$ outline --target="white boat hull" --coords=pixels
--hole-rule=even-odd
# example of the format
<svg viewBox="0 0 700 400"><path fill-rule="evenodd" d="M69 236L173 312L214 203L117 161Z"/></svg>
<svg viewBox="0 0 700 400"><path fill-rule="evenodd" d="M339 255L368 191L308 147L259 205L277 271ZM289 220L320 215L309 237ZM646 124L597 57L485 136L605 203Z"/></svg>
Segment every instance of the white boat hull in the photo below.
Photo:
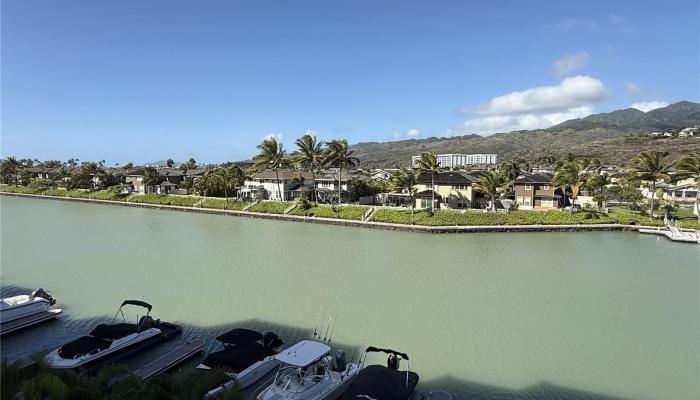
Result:
<svg viewBox="0 0 700 400"><path fill-rule="evenodd" d="M326 379L316 382L308 382L307 388L301 388L297 391L291 390L285 390L285 384L279 385L275 382L266 388L257 396L257 400L335 400L344 393L360 371L360 365L353 363L347 364L347 369L341 373L335 372L332 373L333 379L330 379L327 374Z"/></svg>
<svg viewBox="0 0 700 400"><path fill-rule="evenodd" d="M43 298L37 297L32 298L30 295L21 295L3 299L0 302L0 323L5 323L22 318L47 311L51 305L49 301Z"/></svg>

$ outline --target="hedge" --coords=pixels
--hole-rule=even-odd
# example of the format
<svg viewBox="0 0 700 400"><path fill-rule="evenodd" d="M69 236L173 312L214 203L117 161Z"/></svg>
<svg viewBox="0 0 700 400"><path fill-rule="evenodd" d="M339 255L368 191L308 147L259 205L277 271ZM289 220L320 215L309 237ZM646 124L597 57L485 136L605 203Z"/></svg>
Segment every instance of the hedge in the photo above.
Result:
<svg viewBox="0 0 700 400"><path fill-rule="evenodd" d="M170 195L148 194L135 196L130 202L137 203L142 203L164 205L168 205L188 207L194 206L200 199L195 197L175 196Z"/></svg>
<svg viewBox="0 0 700 400"><path fill-rule="evenodd" d="M310 216L328 218L332 218L350 220L361 220L369 208L364 206L344 206L336 207L337 212L333 210L333 208L325 206L314 206L305 210L300 207L293 209L289 214L303 216Z"/></svg>
<svg viewBox="0 0 700 400"><path fill-rule="evenodd" d="M235 210L240 211L246 206L245 202L238 200L232 200L210 199L202 201L201 206L203 208L209 208L218 209Z"/></svg>
<svg viewBox="0 0 700 400"><path fill-rule="evenodd" d="M415 212L412 222L418 225L437 226L462 226L485 225L534 225L538 224L549 225L590 224L604 224L617 222L612 218L594 213L584 212L572 214L562 211L549 211L545 212L533 211L515 211L508 213L477 212L469 211L463 213L451 211L438 210L432 213L424 211ZM405 224L412 224L411 211L380 209L374 212L372 221Z"/></svg>

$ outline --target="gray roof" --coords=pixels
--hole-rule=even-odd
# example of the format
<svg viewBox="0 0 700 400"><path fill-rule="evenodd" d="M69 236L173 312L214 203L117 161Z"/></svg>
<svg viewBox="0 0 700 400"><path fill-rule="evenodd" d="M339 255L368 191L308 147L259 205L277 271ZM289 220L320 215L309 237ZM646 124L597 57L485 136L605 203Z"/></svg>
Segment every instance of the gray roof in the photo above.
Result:
<svg viewBox="0 0 700 400"><path fill-rule="evenodd" d="M519 176L513 183L551 183L553 176L552 174L542 173L530 173Z"/></svg>

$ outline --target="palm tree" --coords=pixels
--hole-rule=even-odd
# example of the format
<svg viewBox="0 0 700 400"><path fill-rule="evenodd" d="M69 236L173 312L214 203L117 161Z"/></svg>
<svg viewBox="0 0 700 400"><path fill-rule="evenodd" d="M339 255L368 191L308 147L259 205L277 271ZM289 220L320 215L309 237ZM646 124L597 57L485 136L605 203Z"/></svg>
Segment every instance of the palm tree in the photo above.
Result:
<svg viewBox="0 0 700 400"><path fill-rule="evenodd" d="M256 168L273 169L275 172L280 200L284 200L279 179L279 170L284 163L286 152L282 143L278 143L274 137L269 137L256 147L261 152L253 158Z"/></svg>
<svg viewBox="0 0 700 400"><path fill-rule="evenodd" d="M679 179L690 178L694 178L696 186L699 190L696 190L696 202L695 209L700 210L700 152L695 152L686 155L674 164L678 170L676 175ZM698 220L700 222L700 212L697 212Z"/></svg>
<svg viewBox="0 0 700 400"><path fill-rule="evenodd" d="M661 154L654 149L642 152L632 159L632 165L629 173L641 180L649 183L651 195L650 208L650 217L654 217L653 213L655 200L656 183L660 180L664 180L668 181L670 179L669 172L670 165L661 161Z"/></svg>
<svg viewBox="0 0 700 400"><path fill-rule="evenodd" d="M315 176L316 170L322 162L322 158L324 154L323 148L324 142L322 141L317 141L316 137L310 134L306 134L295 141L298 149L293 159L294 163L307 168L311 172L314 189L314 201L318 201L318 194Z"/></svg>
<svg viewBox="0 0 700 400"><path fill-rule="evenodd" d="M10 183L14 182L17 186L17 171L19 167L20 169L21 163L14 157L7 157L4 161L3 159L0 169L2 173L3 181Z"/></svg>
<svg viewBox="0 0 700 400"><path fill-rule="evenodd" d="M405 191L409 194L409 198L411 205L411 217L413 222L414 209L415 207L414 195L417 189L416 184L417 186L419 174L415 170L404 165L399 168L398 170L393 172L390 179L394 190L402 192Z"/></svg>
<svg viewBox="0 0 700 400"><path fill-rule="evenodd" d="M591 176L588 181L586 187L594 193L602 194L605 187L611 183L611 179L608 173L604 172L604 173L597 175Z"/></svg>
<svg viewBox="0 0 700 400"><path fill-rule="evenodd" d="M523 160L515 160L508 162L504 163L499 166L499 171L505 179L511 182L513 194L515 191L515 180L525 172L529 170L529 164Z"/></svg>
<svg viewBox="0 0 700 400"><path fill-rule="evenodd" d="M339 205L341 203L342 195L342 171L344 166L347 169L358 167L360 161L357 157L353 156L355 150L349 150L347 140L343 139L341 140L333 140L327 144L324 161L324 165L338 168L338 196L339 194L338 203Z"/></svg>
<svg viewBox="0 0 700 400"><path fill-rule="evenodd" d="M479 192L483 193L485 198L489 200L491 204L491 210L496 212L496 201L506 189L508 182L502 175L493 170L489 170L485 174L481 176L480 181L474 184L474 189Z"/></svg>
<svg viewBox="0 0 700 400"><path fill-rule="evenodd" d="M244 175L242 169L237 165L235 164L228 167L218 167L210 176L214 183L220 186L224 191L225 197L228 202L228 195L229 191L233 191L236 187L241 185Z"/></svg>
<svg viewBox="0 0 700 400"><path fill-rule="evenodd" d="M416 166L419 172L419 175L426 174L430 174L431 178L431 187L432 195L431 208L431 212L434 212L435 202L435 190L434 183L435 177L440 170L440 165L437 159L437 154L433 152L426 153L422 153L417 161L417 165Z"/></svg>
<svg viewBox="0 0 700 400"><path fill-rule="evenodd" d="M574 204L582 187L587 183L589 175L583 164L578 159L573 161L566 161L558 168L555 175L552 180L552 185L564 188L563 189L564 197L566 196L566 191L567 187L570 187L572 192L571 199L572 197L572 205Z"/></svg>

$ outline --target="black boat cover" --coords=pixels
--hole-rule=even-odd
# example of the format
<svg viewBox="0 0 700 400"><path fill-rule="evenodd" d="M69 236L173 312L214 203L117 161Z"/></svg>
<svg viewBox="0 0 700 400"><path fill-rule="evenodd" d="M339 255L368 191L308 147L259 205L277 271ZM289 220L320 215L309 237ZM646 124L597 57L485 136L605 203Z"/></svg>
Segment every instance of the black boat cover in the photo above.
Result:
<svg viewBox="0 0 700 400"><path fill-rule="evenodd" d="M152 310L152 305L149 304L143 301L137 300L124 300L120 307L120 308L124 306L125 305L133 305L142 307L146 308L149 312Z"/></svg>
<svg viewBox="0 0 700 400"><path fill-rule="evenodd" d="M364 351L369 352L382 352L387 354L391 354L392 353L399 356L405 360L409 360L409 356L405 353L399 352L395 350L389 349L379 348L372 346L370 346Z"/></svg>
<svg viewBox="0 0 700 400"><path fill-rule="evenodd" d="M249 343L260 341L264 337L261 333L248 329L241 328L237 328L220 335L215 339L223 343L234 345Z"/></svg>
<svg viewBox="0 0 700 400"><path fill-rule="evenodd" d="M110 347L112 341L89 336L83 336L60 347L58 351L59 356L66 359L72 359L82 355L104 350Z"/></svg>
<svg viewBox="0 0 700 400"><path fill-rule="evenodd" d="M267 348L256 342L246 343L226 348L223 350L209 354L202 363L211 368L222 368L227 371L238 373L244 370L252 365L268 356L276 354L274 350Z"/></svg>
<svg viewBox="0 0 700 400"><path fill-rule="evenodd" d="M101 339L113 340L121 338L133 333L137 333L138 329L138 325L134 324L124 323L119 323L117 324L99 324L90 332L90 336Z"/></svg>
<svg viewBox="0 0 700 400"><path fill-rule="evenodd" d="M381 365L371 365L361 370L361 371L342 396L341 400L355 400L362 399L385 400L408 400L412 395L418 382L419 378L418 374L414 372L408 372L408 386L407 383L407 372L394 370Z"/></svg>

